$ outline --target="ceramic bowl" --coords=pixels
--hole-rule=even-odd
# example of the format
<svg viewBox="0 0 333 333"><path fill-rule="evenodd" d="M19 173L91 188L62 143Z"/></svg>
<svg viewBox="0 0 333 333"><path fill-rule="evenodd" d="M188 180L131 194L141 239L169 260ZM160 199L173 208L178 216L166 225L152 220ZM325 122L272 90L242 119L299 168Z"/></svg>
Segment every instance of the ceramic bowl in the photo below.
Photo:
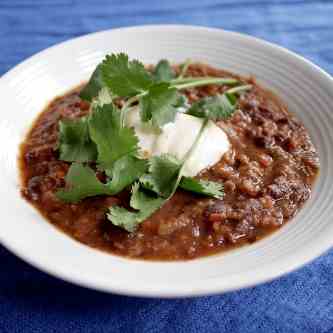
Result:
<svg viewBox="0 0 333 333"><path fill-rule="evenodd" d="M19 257L36 267L55 276L79 285L113 293L154 297L170 297L214 294L256 285L287 273L314 259L333 245L333 187L331 183L333 178L333 80L328 74L307 60L283 48L249 36L216 29L188 26L161 25L124 28L100 32L74 39L50 48L28 59L1 77L0 82L2 116L0 122L0 208L2 212L0 232L0 242ZM175 62L181 62L188 58L247 76L252 74L263 85L277 94L306 126L319 153L321 166L320 175L316 182L312 197L294 219L272 235L254 244L223 254L188 261L168 262L150 262L117 257L83 245L72 239L51 225L28 203L20 195L17 163L18 147L32 122L49 101L88 79L96 64L108 53L123 51L145 63L155 63L163 57Z"/></svg>

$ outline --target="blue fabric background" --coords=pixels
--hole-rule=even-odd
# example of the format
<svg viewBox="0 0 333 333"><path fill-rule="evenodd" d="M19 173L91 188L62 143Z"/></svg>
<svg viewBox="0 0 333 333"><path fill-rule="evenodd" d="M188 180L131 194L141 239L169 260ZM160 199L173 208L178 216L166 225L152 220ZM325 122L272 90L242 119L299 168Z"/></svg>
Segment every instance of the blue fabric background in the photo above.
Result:
<svg viewBox="0 0 333 333"><path fill-rule="evenodd" d="M333 332L333 250L311 264L287 276L261 286L224 295L192 299L156 300L109 295L77 287L49 276L27 265L0 246L0 332L63 332L269 332ZM163 1L94 0L0 0L0 75L27 57L45 48L70 38L99 30L130 25L162 23L176 23L205 25L248 33L282 45L301 54L333 74L333 1L284 0L280 1L250 0L192 0L188 1L174 0Z"/></svg>

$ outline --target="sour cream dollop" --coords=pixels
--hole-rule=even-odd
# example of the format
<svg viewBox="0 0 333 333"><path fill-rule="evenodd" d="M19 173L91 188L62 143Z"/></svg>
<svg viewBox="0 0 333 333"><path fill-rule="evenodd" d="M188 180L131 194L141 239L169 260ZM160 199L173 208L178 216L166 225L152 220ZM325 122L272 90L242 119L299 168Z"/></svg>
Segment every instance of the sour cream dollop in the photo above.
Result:
<svg viewBox="0 0 333 333"><path fill-rule="evenodd" d="M192 146L202 126L204 120L200 118L178 112L173 123L169 123L164 126L160 132L141 122L138 108L134 108L126 114L126 122L127 126L134 127L144 157L157 156L166 153L170 154L181 160ZM230 143L225 132L212 121L209 121L204 130L195 148L190 157L185 163L183 171L183 176L193 177L203 170L216 164L228 150L230 147Z"/></svg>

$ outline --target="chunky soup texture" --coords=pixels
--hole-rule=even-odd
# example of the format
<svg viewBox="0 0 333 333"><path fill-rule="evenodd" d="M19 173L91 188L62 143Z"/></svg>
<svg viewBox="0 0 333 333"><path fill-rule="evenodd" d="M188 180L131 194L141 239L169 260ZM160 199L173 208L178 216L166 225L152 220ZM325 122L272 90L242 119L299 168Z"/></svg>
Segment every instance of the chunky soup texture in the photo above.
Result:
<svg viewBox="0 0 333 333"><path fill-rule="evenodd" d="M162 208L141 224L136 232L129 233L112 225L105 217L106 210L113 205L128 205L129 191L125 191L115 196L102 196L85 199L75 205L62 202L55 196L55 192L66 184L64 179L70 164L58 159L57 145L59 120L67 118L73 119L85 116L89 111L89 104L79 98L80 87L52 101L36 120L21 147L20 162L23 196L39 210L46 219L72 237L79 241L92 247L116 254L131 257L158 260L172 260L189 259L204 256L245 244L254 242L282 226L294 216L310 196L312 186L319 169L319 160L315 149L305 128L274 95L257 85L253 79L240 79L244 82L253 83L253 89L241 95L237 111L230 120L217 122L227 133L232 147L216 165L200 174L201 178L224 182L225 195L223 200L207 198L179 190ZM183 91L192 103L202 97L224 92L228 87L212 85ZM188 76L238 76L200 64L189 66ZM105 180L105 175L97 174L101 181Z"/></svg>

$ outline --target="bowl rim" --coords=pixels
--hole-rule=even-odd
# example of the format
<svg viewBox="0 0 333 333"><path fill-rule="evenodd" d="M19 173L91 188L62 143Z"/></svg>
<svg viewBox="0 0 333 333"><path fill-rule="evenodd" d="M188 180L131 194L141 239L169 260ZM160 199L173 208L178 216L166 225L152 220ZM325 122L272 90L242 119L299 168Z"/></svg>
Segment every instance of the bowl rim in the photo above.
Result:
<svg viewBox="0 0 333 333"><path fill-rule="evenodd" d="M292 256L288 262L277 265L274 262L241 277L235 275L233 280L229 276L228 284L223 283L220 278L205 279L205 284L199 281L193 282L189 285L183 284L167 286L163 285L148 286L143 284L135 285L127 285L125 279L122 283L114 282L108 284L70 272L53 267L52 263L30 258L28 253L24 253L20 248L4 238L0 238L0 243L11 252L33 266L56 277L69 282L92 289L117 294L134 296L171 298L178 297L199 296L216 294L250 287L270 281L283 275L295 270L312 261L320 255L327 251L333 244L333 237L326 235L320 241L314 242L310 248L305 247L303 252ZM308 67L316 72L333 88L333 77L325 71L315 64L301 56L285 48L270 42L245 34L217 28L213 28L197 25L161 24L155 24L151 25L138 25L104 30L76 37L54 45L43 50L33 55L15 66L0 77L0 81L20 70L20 67L46 54L55 48L64 46L70 43L99 35L106 34L112 31L126 32L133 30L160 30L167 31L180 29L194 32L199 30L206 33L223 34L227 34L236 40L242 40L261 45L280 52L284 57L296 60L304 66Z"/></svg>

